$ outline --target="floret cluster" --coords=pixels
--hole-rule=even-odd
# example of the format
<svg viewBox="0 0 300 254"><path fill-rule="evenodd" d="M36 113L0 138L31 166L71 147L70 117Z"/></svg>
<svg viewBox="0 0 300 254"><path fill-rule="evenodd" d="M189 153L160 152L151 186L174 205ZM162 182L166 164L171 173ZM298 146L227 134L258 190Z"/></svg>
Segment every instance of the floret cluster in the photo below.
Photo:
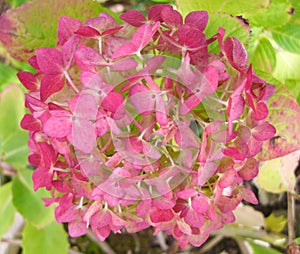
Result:
<svg viewBox="0 0 300 254"><path fill-rule="evenodd" d="M126 230L130 234L153 226L155 235L162 230L173 236L183 248L188 243L198 247L206 241L210 233L235 220L233 212L242 201L257 204L257 198L242 182L252 180L258 173L258 161L255 157L261 150L263 142L275 136L275 128L265 120L268 115L267 100L274 93L274 88L256 75L249 64L246 50L238 39L225 36L225 30L221 28L209 39L204 32L208 21L208 14L204 11L191 12L184 18L169 5L154 5L145 17L135 9L120 15L124 23L120 25L107 12L83 22L69 17L60 17L58 29L58 44L53 48L39 48L29 62L36 69L36 73L18 72L19 79L29 91L26 95L26 106L30 112L24 116L20 126L29 131L29 162L36 168L33 174L34 190L45 187L53 197L44 199L46 206L56 202L55 216L59 223L67 223L70 236L76 237L86 234L89 227L102 242L112 232L116 233ZM209 50L213 46L219 50L213 52Z"/></svg>

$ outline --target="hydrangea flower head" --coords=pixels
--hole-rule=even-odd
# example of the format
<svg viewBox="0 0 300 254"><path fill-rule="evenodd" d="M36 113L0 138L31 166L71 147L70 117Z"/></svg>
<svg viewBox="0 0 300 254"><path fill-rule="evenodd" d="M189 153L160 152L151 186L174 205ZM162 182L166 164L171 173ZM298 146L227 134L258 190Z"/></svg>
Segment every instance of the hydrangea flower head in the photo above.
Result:
<svg viewBox="0 0 300 254"><path fill-rule="evenodd" d="M133 10L121 15L124 22L121 26L108 14L104 13L83 23L73 18L61 17L58 28L58 42L55 48L39 48L29 62L36 69L36 73L20 72L17 77L29 91L26 95L26 106L31 113L25 115L21 123L22 127L29 131L29 162L36 168L33 174L34 189L45 188L52 193L52 198L45 200L46 206L56 202L55 215L58 223L68 222L69 234L74 237L85 235L89 226L100 241L106 240L111 231L116 233L123 229L133 233L149 227L154 227L154 235L163 230L177 239L182 248L189 243L198 247L206 241L210 233L235 220L233 211L243 201L256 204L257 200L252 192L244 186L242 182L252 180L258 174L258 162L255 156L260 152L263 142L275 136L275 128L265 120L268 115L267 101L274 91L273 87L257 76L248 63L247 53L241 42L231 37L224 38L225 31L221 28L209 39L204 32L209 16L205 11L190 12L184 20L180 13L167 4L151 6L147 18L137 11ZM214 42L220 49L218 53L209 52L208 45Z"/></svg>

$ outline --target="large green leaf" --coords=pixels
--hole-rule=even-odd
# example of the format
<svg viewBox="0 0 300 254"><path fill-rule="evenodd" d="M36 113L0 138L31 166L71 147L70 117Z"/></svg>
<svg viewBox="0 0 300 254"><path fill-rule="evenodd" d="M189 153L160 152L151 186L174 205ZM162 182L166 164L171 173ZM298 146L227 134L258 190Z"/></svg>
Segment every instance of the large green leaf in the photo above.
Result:
<svg viewBox="0 0 300 254"><path fill-rule="evenodd" d="M103 7L96 1L88 0L35 0L33 1L8 11L0 17L0 41L5 45L12 56L19 60L25 61L35 53L35 49L41 47L54 47L57 41L57 33L58 21L61 16L68 16L85 21L86 19L98 16L101 11L111 12Z"/></svg>
<svg viewBox="0 0 300 254"><path fill-rule="evenodd" d="M225 37L230 36L238 38L243 44L246 44L247 40L249 39L250 31L248 27L239 19L235 17L233 17L227 14L211 14L209 18L208 24L205 30L205 32L208 38L214 35L218 32L218 28L221 27L225 29L226 31ZM218 47L216 40L215 42L210 45L209 50L212 51L216 51Z"/></svg>
<svg viewBox="0 0 300 254"><path fill-rule="evenodd" d="M218 12L223 13L228 13L234 15L243 15L247 13L255 13L260 8L264 8L268 6L270 0L259 0L247 1L247 4L243 1L229 0L214 0L206 1L194 0L190 1L182 0L176 0L177 5L182 13L185 15L191 11L200 10L205 10L210 13L214 13Z"/></svg>
<svg viewBox="0 0 300 254"><path fill-rule="evenodd" d="M27 144L28 138L28 133L20 128L20 121L23 116L25 111L24 106L24 95L22 91L17 85L11 85L6 87L0 95L0 157L1 160L13 165L17 167L24 167L27 162L28 148Z"/></svg>
<svg viewBox="0 0 300 254"><path fill-rule="evenodd" d="M2 87L10 83L14 83L18 82L18 80L16 76L17 70L12 67L5 64L1 62L0 63L0 89L2 89Z"/></svg>
<svg viewBox="0 0 300 254"><path fill-rule="evenodd" d="M267 8L261 8L263 7L258 8L253 12L245 14L245 18L249 19L250 26L254 26L268 28L272 28L279 27L285 24L290 20L291 16L289 13L290 7L291 9L291 4L286 0L272 0Z"/></svg>
<svg viewBox="0 0 300 254"><path fill-rule="evenodd" d="M265 245L255 243L254 241L250 241L248 242L250 246L249 247L251 248L251 252L249 253L258 254L282 254L282 253L275 249L267 245L269 244L265 243Z"/></svg>
<svg viewBox="0 0 300 254"><path fill-rule="evenodd" d="M258 178L258 183L261 188L269 192L274 193L280 193L288 191L292 193L294 192L295 185L296 181L295 174L294 175L295 170L298 165L300 154L300 150L299 150L282 157L263 162L260 168Z"/></svg>
<svg viewBox="0 0 300 254"><path fill-rule="evenodd" d="M7 231L13 222L14 220L15 213L15 209L12 203L12 190L11 192L12 183L10 182L0 187L0 222L1 220L0 227L0 239L1 239L3 234Z"/></svg>
<svg viewBox="0 0 300 254"><path fill-rule="evenodd" d="M57 222L53 222L42 229L39 229L28 223L26 225L23 232L23 241L22 245L24 254L35 254L39 253L48 254L64 254L68 253L69 244L67 239L67 235L63 228L64 227L60 224L55 223Z"/></svg>
<svg viewBox="0 0 300 254"><path fill-rule="evenodd" d="M300 24L289 24L278 28L277 28L273 30L272 31L273 38L278 45L282 48L292 53L296 53L300 54Z"/></svg>
<svg viewBox="0 0 300 254"><path fill-rule="evenodd" d="M277 49L276 60L276 67L273 73L274 77L275 77L283 82L287 79L289 79L300 80L300 73L299 69L300 63L300 54L295 54L285 51L281 49Z"/></svg>
<svg viewBox="0 0 300 254"><path fill-rule="evenodd" d="M283 156L300 149L300 108L296 100L287 88L283 86L278 87L275 93L269 100L269 115L267 119L270 123L274 125L276 129L276 136L269 140L264 142L262 150L258 157L261 160L267 160Z"/></svg>
<svg viewBox="0 0 300 254"><path fill-rule="evenodd" d="M30 223L31 223L38 228L43 228L54 220L54 207L45 207L43 201L40 199L43 197L49 197L50 194L44 189L40 189L36 192L33 191L32 179L31 178L32 174L32 170L26 170L18 172L18 176L14 178L12 190L13 190L13 202L18 212L22 214L25 219Z"/></svg>
<svg viewBox="0 0 300 254"><path fill-rule="evenodd" d="M249 55L249 62L252 63L254 70L256 71L258 70L263 72L272 73L276 65L276 52L270 41L265 37L263 36L258 36L252 39L250 45L248 49Z"/></svg>

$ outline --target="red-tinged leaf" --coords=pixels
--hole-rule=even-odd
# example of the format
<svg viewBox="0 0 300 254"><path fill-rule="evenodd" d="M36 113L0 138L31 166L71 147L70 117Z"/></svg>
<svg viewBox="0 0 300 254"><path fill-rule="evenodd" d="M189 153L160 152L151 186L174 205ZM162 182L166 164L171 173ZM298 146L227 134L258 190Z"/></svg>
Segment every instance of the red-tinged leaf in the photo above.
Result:
<svg viewBox="0 0 300 254"><path fill-rule="evenodd" d="M80 28L81 24L80 20L66 16L64 16L60 18L58 24L58 33L59 45L64 45L64 43L72 37L76 31Z"/></svg>
<svg viewBox="0 0 300 254"><path fill-rule="evenodd" d="M133 26L139 27L145 23L146 21L145 17L138 11L136 10L129 10L120 16L121 19Z"/></svg>
<svg viewBox="0 0 300 254"><path fill-rule="evenodd" d="M17 73L17 76L20 81L25 88L31 91L36 91L38 90L38 86L35 75L30 72L24 71L22 71Z"/></svg>
<svg viewBox="0 0 300 254"><path fill-rule="evenodd" d="M193 11L195 12L190 12L185 18L185 24L196 27L198 29L201 31L204 31L208 22L208 13L205 11Z"/></svg>
<svg viewBox="0 0 300 254"><path fill-rule="evenodd" d="M40 131L41 129L41 122L36 119L30 114L25 114L21 121L20 126L24 129L31 131Z"/></svg>
<svg viewBox="0 0 300 254"><path fill-rule="evenodd" d="M233 37L229 37L225 40L224 45L224 47L225 53L232 66L237 69L245 68L248 62L248 55L246 50L242 44L237 38Z"/></svg>
<svg viewBox="0 0 300 254"><path fill-rule="evenodd" d="M62 54L57 49L53 48L40 48L36 50L36 52L37 62L40 70L42 70L46 75L48 74L50 75L63 73L62 72L64 68Z"/></svg>
<svg viewBox="0 0 300 254"><path fill-rule="evenodd" d="M192 200L192 207L197 213L202 214L206 212L209 208L209 205L206 198L205 197L201 195L199 195L195 196Z"/></svg>
<svg viewBox="0 0 300 254"><path fill-rule="evenodd" d="M68 231L70 236L73 237L79 237L84 235L87 234L88 230L88 228L86 224L81 220L74 220L68 223Z"/></svg>
<svg viewBox="0 0 300 254"><path fill-rule="evenodd" d="M58 75L54 74L55 75L46 75L42 78L41 82L40 91L40 96L42 101L46 101L48 97L59 91L63 88L64 84L64 78L62 75Z"/></svg>
<svg viewBox="0 0 300 254"><path fill-rule="evenodd" d="M252 134L254 138L260 141L263 141L271 139L275 135L276 131L275 127L272 125L266 122L265 122L262 124L257 126L253 129L252 130Z"/></svg>
<svg viewBox="0 0 300 254"><path fill-rule="evenodd" d="M252 113L253 118L256 120L261 120L265 119L268 115L268 108L266 103L262 101L258 102L255 106L255 111L253 112Z"/></svg>
<svg viewBox="0 0 300 254"><path fill-rule="evenodd" d="M243 180L248 181L252 180L253 178L257 176L258 172L258 161L254 158L248 158L245 164L238 172L239 175Z"/></svg>
<svg viewBox="0 0 300 254"><path fill-rule="evenodd" d="M192 227L201 228L203 225L205 221L204 216L200 214L194 210L193 209L189 209L185 217L184 218L185 222L191 226Z"/></svg>
<svg viewBox="0 0 300 254"><path fill-rule="evenodd" d="M296 150L300 149L300 108L296 100L292 95L289 90L284 87L278 87L275 93L269 100L269 114L266 121L273 125L276 129L276 136L270 139L271 140L264 141L261 153L258 154L258 160L263 161L268 160L286 155Z"/></svg>
<svg viewBox="0 0 300 254"><path fill-rule="evenodd" d="M153 223L156 223L167 222L173 219L174 215L171 210L162 210L155 207L152 207L150 211L150 218Z"/></svg>
<svg viewBox="0 0 300 254"><path fill-rule="evenodd" d="M45 123L43 127L44 132L51 137L58 138L66 137L67 136L71 133L72 127L72 116L69 111L59 110L53 110L50 117Z"/></svg>
<svg viewBox="0 0 300 254"><path fill-rule="evenodd" d="M88 18L97 16L102 11L107 10L95 1L90 1L74 0L70 1L52 0L43 1L37 0L33 0L17 8L11 9L0 17L0 40L12 56L17 59L23 61L27 61L27 59L35 54L35 50L40 47L54 47L57 42L57 28L59 18L63 16L67 16L81 20L85 20ZM64 42L73 30L78 28L76 22L71 21L68 25L59 27L64 30L58 35ZM65 20L66 22L70 22L70 20ZM52 12L48 10L56 10ZM72 26L71 30L68 29Z"/></svg>

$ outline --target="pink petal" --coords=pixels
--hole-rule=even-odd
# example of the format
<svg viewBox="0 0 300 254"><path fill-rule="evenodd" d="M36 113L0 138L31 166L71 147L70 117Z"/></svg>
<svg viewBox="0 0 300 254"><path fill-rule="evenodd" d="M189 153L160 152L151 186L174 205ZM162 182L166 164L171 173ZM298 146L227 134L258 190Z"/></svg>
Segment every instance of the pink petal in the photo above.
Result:
<svg viewBox="0 0 300 254"><path fill-rule="evenodd" d="M153 208L150 211L150 218L153 223L156 223L167 222L173 219L174 216L171 210L162 210L155 207L151 207Z"/></svg>
<svg viewBox="0 0 300 254"><path fill-rule="evenodd" d="M106 226L101 228L96 228L92 227L92 231L95 235L100 241L103 241L109 236L110 232L110 226Z"/></svg>
<svg viewBox="0 0 300 254"><path fill-rule="evenodd" d="M83 46L82 46L76 50L75 55L76 62L80 69L81 68L83 70L93 70L94 67L102 65L105 65L106 63L102 56L95 50L89 47Z"/></svg>
<svg viewBox="0 0 300 254"><path fill-rule="evenodd" d="M245 187L242 187L241 189L240 187L239 194L246 202L256 205L258 204L258 201L255 195L252 191L252 190L249 189Z"/></svg>
<svg viewBox="0 0 300 254"><path fill-rule="evenodd" d="M228 120L228 127L229 133L231 136L233 125L233 121L237 119L243 113L245 105L245 103L244 99L241 95L237 95L235 96L231 96L229 99L227 110Z"/></svg>
<svg viewBox="0 0 300 254"><path fill-rule="evenodd" d="M271 139L275 135L276 131L275 127L272 125L266 122L262 124L257 126L253 129L252 130L252 134L254 138L260 141L263 141Z"/></svg>
<svg viewBox="0 0 300 254"><path fill-rule="evenodd" d="M148 16L149 20L154 21L163 21L162 16L162 12L165 8L166 9L172 10L172 6L171 6L168 4L158 4L151 6L151 8L149 9Z"/></svg>
<svg viewBox="0 0 300 254"><path fill-rule="evenodd" d="M75 220L68 223L68 231L70 236L73 237L77 237L82 236L88 233L88 228L85 222L79 220Z"/></svg>
<svg viewBox="0 0 300 254"><path fill-rule="evenodd" d="M203 216L204 215L202 215L198 213L194 210L192 209L188 209L188 211L185 217L184 218L185 222L191 226L192 227L201 228L203 225L205 220Z"/></svg>
<svg viewBox="0 0 300 254"><path fill-rule="evenodd" d="M237 38L233 37L228 37L225 41L224 45L224 49L227 57L233 67L238 69L241 68L245 68L248 62L248 55L246 50L242 44Z"/></svg>
<svg viewBox="0 0 300 254"><path fill-rule="evenodd" d="M72 126L72 116L69 112L62 110L56 110L51 112L52 113L50 117L46 122L44 125L43 129L45 133L51 137L60 138L68 136L71 132Z"/></svg>
<svg viewBox="0 0 300 254"><path fill-rule="evenodd" d="M257 103L256 106L255 110L252 114L253 118L256 120L261 120L265 119L268 115L268 108L265 102L261 101Z"/></svg>
<svg viewBox="0 0 300 254"><path fill-rule="evenodd" d="M121 94L116 92L110 92L104 99L101 103L101 106L106 110L115 113L123 104L124 100Z"/></svg>
<svg viewBox="0 0 300 254"><path fill-rule="evenodd" d="M199 195L195 196L192 200L192 207L197 213L202 214L206 212L209 209L209 205L206 198L202 195Z"/></svg>
<svg viewBox="0 0 300 254"><path fill-rule="evenodd" d="M186 190L179 191L176 193L177 197L184 199L186 199L194 196L199 193L194 189L184 189Z"/></svg>
<svg viewBox="0 0 300 254"><path fill-rule="evenodd" d="M239 176L244 180L246 181L250 181L251 180L258 175L258 169L259 171L258 162L257 160L253 158L249 158L246 162L244 166L238 171Z"/></svg>
<svg viewBox="0 0 300 254"><path fill-rule="evenodd" d="M161 10L161 16L164 22L165 22L169 25L176 27L183 24L183 19L180 13L177 11L170 8L165 8Z"/></svg>
<svg viewBox="0 0 300 254"><path fill-rule="evenodd" d="M33 117L31 114L25 114L21 121L20 126L24 129L31 131L40 131L41 129L41 122Z"/></svg>

